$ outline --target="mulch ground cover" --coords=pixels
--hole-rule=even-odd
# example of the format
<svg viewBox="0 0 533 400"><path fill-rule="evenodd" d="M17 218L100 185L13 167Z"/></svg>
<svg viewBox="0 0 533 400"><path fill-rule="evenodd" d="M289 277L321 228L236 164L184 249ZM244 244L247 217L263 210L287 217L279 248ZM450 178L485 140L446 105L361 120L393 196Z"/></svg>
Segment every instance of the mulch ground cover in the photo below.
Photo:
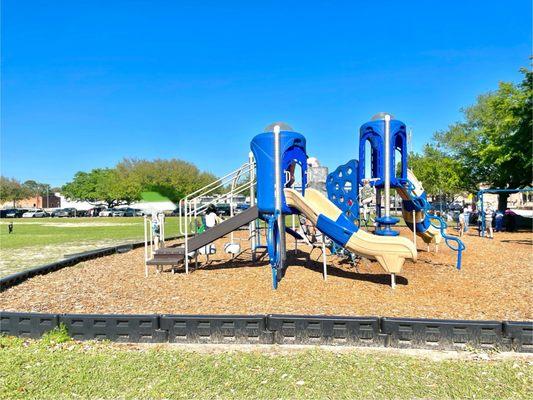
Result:
<svg viewBox="0 0 533 400"><path fill-rule="evenodd" d="M425 244L418 238L418 263L406 261L402 273L397 276L397 287L393 290L390 286L390 276L384 273L377 263L363 259L355 266L335 256L328 256L328 280L323 280L320 251L314 250L310 263L307 259L308 248L300 244L298 252L294 253L294 239L287 237L289 268L277 291L271 289L271 274L267 256L252 264L249 243L245 240L241 241L244 251L233 260L221 250L230 237L216 241L217 252L208 264L204 264L187 275L181 269L173 275L168 268L158 275L152 266L148 279L144 275L143 249L96 259L46 275L38 276L0 293L0 310L54 313L139 313L200 314L260 314L267 313L362 316L366 315L435 318L517 320L532 320L533 266L533 235L529 233L497 233L494 240L478 237L476 232L472 230L463 238L467 248L464 253L462 271L455 270L456 254L442 243L438 253L427 252ZM235 237L246 238L248 231L236 232ZM400 234L412 238L412 233L404 228ZM203 255L199 260L205 262Z"/></svg>

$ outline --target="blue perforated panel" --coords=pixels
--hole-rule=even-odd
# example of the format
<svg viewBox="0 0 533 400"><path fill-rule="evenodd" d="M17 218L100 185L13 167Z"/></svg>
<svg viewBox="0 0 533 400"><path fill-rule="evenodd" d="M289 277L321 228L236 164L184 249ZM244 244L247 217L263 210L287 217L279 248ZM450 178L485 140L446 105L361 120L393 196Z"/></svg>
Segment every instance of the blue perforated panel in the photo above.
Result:
<svg viewBox="0 0 533 400"><path fill-rule="evenodd" d="M359 217L359 207L358 190L359 186L358 165L358 160L351 160L345 164L340 166L334 171L328 175L326 186L329 200L335 204L338 208L342 210L344 214L350 221L355 222Z"/></svg>

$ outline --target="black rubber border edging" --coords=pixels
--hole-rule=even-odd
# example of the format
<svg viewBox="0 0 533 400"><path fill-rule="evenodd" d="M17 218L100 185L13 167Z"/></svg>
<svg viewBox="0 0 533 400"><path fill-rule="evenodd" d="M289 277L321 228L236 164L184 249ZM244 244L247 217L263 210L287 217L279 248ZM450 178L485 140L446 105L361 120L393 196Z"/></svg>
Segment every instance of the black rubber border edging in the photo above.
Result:
<svg viewBox="0 0 533 400"><path fill-rule="evenodd" d="M63 323L73 338L78 340L103 339L120 342L173 343L223 343L344 345L439 349L444 350L461 350L469 347L478 348L533 352L533 321L483 321L365 317L291 315L184 315L50 314L0 311L0 333L19 337L38 338ZM121 253L145 245L142 241L129 244L103 248L73 255L66 259L17 273L0 279L0 292L34 276L51 272L89 260L117 253ZM180 237L173 237L166 240L172 240Z"/></svg>
<svg viewBox="0 0 533 400"><path fill-rule="evenodd" d="M533 352L533 322L468 321L454 320L327 316L261 315L147 315L83 314L48 314L9 312L1 311L0 316L0 334L31 338L38 338L61 324L65 325L70 335L77 340L107 340L120 342L153 343L212 343L346 345L404 348L420 348L446 350L462 350L469 348L495 349L504 351Z"/></svg>

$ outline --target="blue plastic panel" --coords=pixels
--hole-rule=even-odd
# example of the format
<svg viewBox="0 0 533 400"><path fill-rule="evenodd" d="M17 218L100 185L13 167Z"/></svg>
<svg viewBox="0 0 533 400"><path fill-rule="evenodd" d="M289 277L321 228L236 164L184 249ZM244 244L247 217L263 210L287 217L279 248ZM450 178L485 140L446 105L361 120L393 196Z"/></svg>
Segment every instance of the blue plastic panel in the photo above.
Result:
<svg viewBox="0 0 533 400"><path fill-rule="evenodd" d="M254 155L256 162L257 184L257 204L260 212L265 213L275 213L275 171L274 148L274 134L271 132L265 132L254 137L251 143L251 149ZM281 182L285 184L285 175L284 170L288 168L292 163L297 163L301 166L302 176L302 185L305 189L306 181L307 162L306 147L306 141L304 136L296 132L286 131L280 131L280 150L282 161L282 177ZM282 212L285 214L291 214L295 212L286 205L284 194L282 194Z"/></svg>
<svg viewBox="0 0 533 400"><path fill-rule="evenodd" d="M320 214L317 221L317 228L337 244L343 247L348 241L352 235L354 233L358 231L358 227L348 220L347 217L340 213L338 220L334 221L322 214Z"/></svg>
<svg viewBox="0 0 533 400"><path fill-rule="evenodd" d="M384 186L385 164L385 124L384 120L369 121L360 127L359 152L359 176L361 180L367 177L380 179L372 183L380 189ZM390 166L391 187L401 186L398 179L406 179L407 175L407 138L405 124L398 120L390 120L390 149L391 161ZM369 163L370 173L365 175L365 170L367 166L365 150L365 145L368 140L371 146L371 159ZM401 151L401 164L402 166L400 176L396 177L395 165L397 161L395 151L396 147Z"/></svg>
<svg viewBox="0 0 533 400"><path fill-rule="evenodd" d="M334 171L328 175L326 186L329 200L335 204L338 208L342 210L345 216L353 222L359 219L359 200L358 191L359 187L358 160L350 160L345 164L340 166Z"/></svg>

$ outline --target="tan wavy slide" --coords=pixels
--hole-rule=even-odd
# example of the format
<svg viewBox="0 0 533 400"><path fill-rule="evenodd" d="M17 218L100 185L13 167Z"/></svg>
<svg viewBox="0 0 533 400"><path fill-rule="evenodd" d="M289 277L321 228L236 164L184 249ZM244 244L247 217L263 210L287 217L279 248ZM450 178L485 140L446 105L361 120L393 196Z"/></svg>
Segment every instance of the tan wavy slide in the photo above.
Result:
<svg viewBox="0 0 533 400"><path fill-rule="evenodd" d="M431 225L424 231L417 230L416 234L427 244L433 243L437 245L442 241L442 237L440 231L432 225ZM415 185L414 192L415 196L421 196L424 192L421 182L416 177L412 171L408 168L407 173L408 179ZM426 212L421 210L419 211L415 211L415 223L422 223L427 217ZM402 216L407 223L413 223L413 213L402 208ZM410 200L406 190L402 188L397 188L397 192L402 200Z"/></svg>
<svg viewBox="0 0 533 400"><path fill-rule="evenodd" d="M394 237L380 236L374 235L360 229L349 238L344 247L350 251L366 258L377 260L386 272L393 274L399 273L404 263L405 259L411 259L416 262L417 256L417 251L415 245L407 238L398 236ZM331 202L320 192L310 188L305 189L305 197L293 189L284 189L285 196L287 205L298 210L316 226L319 217L321 213L332 221L337 221L342 211Z"/></svg>

